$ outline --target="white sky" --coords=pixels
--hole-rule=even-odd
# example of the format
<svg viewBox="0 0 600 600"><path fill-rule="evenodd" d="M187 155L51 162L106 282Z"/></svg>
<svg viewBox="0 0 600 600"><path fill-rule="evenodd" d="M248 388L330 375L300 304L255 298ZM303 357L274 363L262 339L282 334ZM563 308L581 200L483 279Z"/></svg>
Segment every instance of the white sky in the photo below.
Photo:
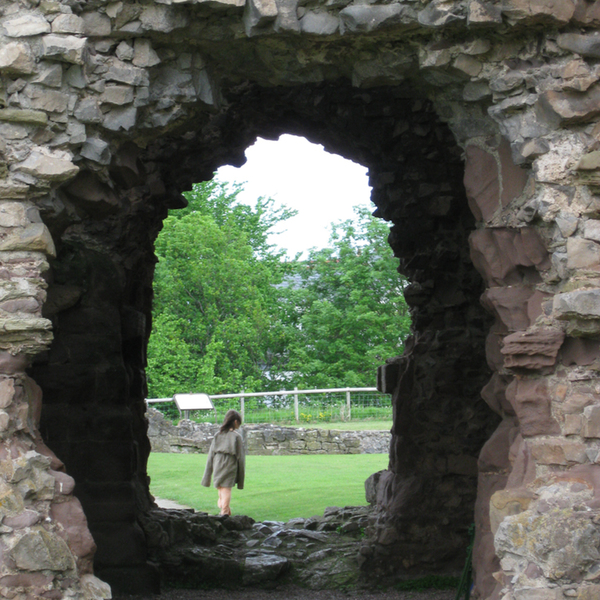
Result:
<svg viewBox="0 0 600 600"><path fill-rule="evenodd" d="M259 138L255 144L246 150L247 161L240 169L225 165L217 170L217 179L223 182L244 183L244 191L238 197L246 204L253 205L259 196L271 197L283 204L298 211L298 215L282 224L280 229L286 232L273 237L272 242L287 250L291 259L295 254L313 247L321 248L327 246L331 223L353 218L352 206L362 205L374 210L370 200L371 189L368 184L367 168L325 151L322 146L313 144L303 138L283 134L278 141L270 141Z"/></svg>

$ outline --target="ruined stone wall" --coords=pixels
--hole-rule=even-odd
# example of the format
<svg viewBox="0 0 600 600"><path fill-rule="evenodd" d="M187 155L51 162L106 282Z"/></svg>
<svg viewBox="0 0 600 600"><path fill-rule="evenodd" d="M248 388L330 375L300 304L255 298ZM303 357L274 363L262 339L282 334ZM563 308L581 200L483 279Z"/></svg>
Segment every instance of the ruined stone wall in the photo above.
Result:
<svg viewBox="0 0 600 600"><path fill-rule="evenodd" d="M268 424L245 424L240 431L243 435L246 452L250 455L352 454L363 454L388 453L391 434L385 431L351 431L296 427L287 427ZM176 426L166 419L159 411L150 408L147 413L149 425L148 436L153 452L180 453L208 453L212 440L221 426L207 423L199 423L189 420L181 420Z"/></svg>
<svg viewBox="0 0 600 600"><path fill-rule="evenodd" d="M14 597L47 594L101 598L107 592L92 575L93 548L80 502L96 544L95 572L120 591L148 592L159 585L141 522L151 506L146 471L149 449L145 417L145 347L151 328L152 244L168 209L184 205L180 193L224 164L242 164L244 150L258 135L275 138L283 132L300 134L368 167L377 215L393 224L390 243L411 283L406 292L415 327L404 357L390 357L379 380L393 395L395 416L389 470L379 477L377 510L361 552L365 577L396 578L429 571L453 571L461 560L474 510L477 527L475 597L498 600L586 598L597 595L599 462L598 387L600 264L598 127L600 2L586 0L411 0L365 4L351 0L167 0L119 1L38 0L0 4L0 299L2 504L0 588ZM60 562L42 559L60 547Z"/></svg>

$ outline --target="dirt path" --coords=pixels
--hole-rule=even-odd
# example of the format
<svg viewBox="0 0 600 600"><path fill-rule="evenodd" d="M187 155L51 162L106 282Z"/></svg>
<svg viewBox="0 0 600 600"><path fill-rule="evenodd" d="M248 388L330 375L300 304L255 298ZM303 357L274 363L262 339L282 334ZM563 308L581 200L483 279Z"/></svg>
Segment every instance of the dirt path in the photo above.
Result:
<svg viewBox="0 0 600 600"><path fill-rule="evenodd" d="M434 590L419 592L402 592L394 590L388 590L379 592L356 590L347 592L334 590L311 590L294 586L283 586L272 590L247 588L235 590L214 589L208 590L171 590L156 596L115 596L115 600L350 600L354 599L367 600L455 600L456 592L451 590L440 591Z"/></svg>

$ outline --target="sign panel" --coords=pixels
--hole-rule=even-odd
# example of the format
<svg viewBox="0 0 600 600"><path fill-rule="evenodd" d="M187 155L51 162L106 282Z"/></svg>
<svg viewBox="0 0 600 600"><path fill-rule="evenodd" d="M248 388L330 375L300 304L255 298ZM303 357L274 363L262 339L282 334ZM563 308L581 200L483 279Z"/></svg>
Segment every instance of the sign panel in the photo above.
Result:
<svg viewBox="0 0 600 600"><path fill-rule="evenodd" d="M176 394L172 397L180 411L187 410L212 410L214 407L208 394Z"/></svg>

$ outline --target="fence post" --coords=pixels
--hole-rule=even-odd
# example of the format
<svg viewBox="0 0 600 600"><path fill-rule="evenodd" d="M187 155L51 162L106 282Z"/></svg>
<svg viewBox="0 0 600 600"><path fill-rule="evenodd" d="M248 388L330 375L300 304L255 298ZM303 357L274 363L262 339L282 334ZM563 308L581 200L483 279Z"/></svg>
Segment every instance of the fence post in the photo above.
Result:
<svg viewBox="0 0 600 600"><path fill-rule="evenodd" d="M347 413L347 420L350 421L351 419L351 392L348 390L346 393Z"/></svg>
<svg viewBox="0 0 600 600"><path fill-rule="evenodd" d="M294 410L295 418L296 422L299 422L299 407L298 396L297 392L294 396ZM298 388L297 386L294 388L296 392Z"/></svg>
<svg viewBox="0 0 600 600"><path fill-rule="evenodd" d="M242 422L245 422L245 397L243 396L241 397L240 398L240 413L242 418Z"/></svg>

